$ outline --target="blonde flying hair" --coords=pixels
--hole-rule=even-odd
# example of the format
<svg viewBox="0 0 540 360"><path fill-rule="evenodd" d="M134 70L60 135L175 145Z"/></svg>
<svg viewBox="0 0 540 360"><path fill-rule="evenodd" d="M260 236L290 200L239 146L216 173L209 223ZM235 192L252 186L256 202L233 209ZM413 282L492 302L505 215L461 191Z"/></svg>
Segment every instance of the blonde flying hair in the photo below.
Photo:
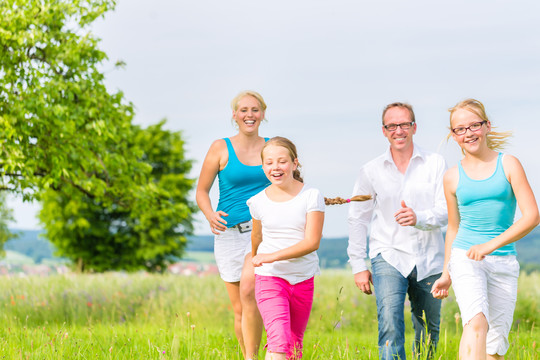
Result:
<svg viewBox="0 0 540 360"><path fill-rule="evenodd" d="M484 105L479 101L475 99L470 98L459 102L453 107L448 110L450 113L450 133L448 136L448 140L452 135L452 122L451 124L452 117L455 112L460 109L464 109L471 112L477 116L484 121L490 121L487 116ZM491 131L486 135L487 141L487 145L489 149L497 151L501 150L506 146L508 142L508 138L512 136L512 131L499 132ZM491 129L495 128L492 124Z"/></svg>
<svg viewBox="0 0 540 360"><path fill-rule="evenodd" d="M283 147L288 150L290 157L292 161L297 160L298 158L296 147L290 140L284 137L276 136L267 141L264 146L261 152L261 157L264 162L264 150L269 146L279 146ZM352 201L364 201L372 199L372 195L358 195L348 199L344 199L340 197L332 198L324 198L326 205L336 205L348 203ZM296 168L293 172L293 178L303 183L303 179L301 176L299 168L302 166L298 163Z"/></svg>
<svg viewBox="0 0 540 360"><path fill-rule="evenodd" d="M241 99L247 96L251 96L255 98L258 102L260 107L263 112L266 112L267 106L263 98L258 92L251 90L244 90L239 93L232 99L231 104L231 108L235 113L238 109L238 104ZM232 118L232 119L234 123L234 118ZM263 121L267 119L263 118Z"/></svg>

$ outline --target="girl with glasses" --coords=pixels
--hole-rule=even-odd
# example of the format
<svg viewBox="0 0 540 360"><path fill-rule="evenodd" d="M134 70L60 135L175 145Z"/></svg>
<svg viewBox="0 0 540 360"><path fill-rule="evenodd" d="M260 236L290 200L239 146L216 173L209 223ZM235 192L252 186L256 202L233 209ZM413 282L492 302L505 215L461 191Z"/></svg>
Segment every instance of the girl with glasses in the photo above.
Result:
<svg viewBox="0 0 540 360"><path fill-rule="evenodd" d="M442 277L433 284L432 295L440 299L447 297L449 288L452 283L463 321L463 331L459 351L459 359L503 359L509 347L508 335L511 327L517 294L517 281L519 273L519 265L516 259L515 241L519 240L539 224L540 219L537 204L521 163L513 156L498 152L505 144L510 133L494 132L481 101L467 98L450 109L450 120L451 136L461 148L464 156L458 165L448 170L444 177L444 188L448 211L448 227L446 235L445 262ZM514 222L516 204L523 216Z"/></svg>

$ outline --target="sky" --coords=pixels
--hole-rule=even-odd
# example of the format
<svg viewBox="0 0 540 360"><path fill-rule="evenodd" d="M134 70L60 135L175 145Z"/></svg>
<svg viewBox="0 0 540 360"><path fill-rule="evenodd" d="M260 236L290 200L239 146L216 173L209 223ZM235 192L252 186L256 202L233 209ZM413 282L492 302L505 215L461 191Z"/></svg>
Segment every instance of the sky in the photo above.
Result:
<svg viewBox="0 0 540 360"><path fill-rule="evenodd" d="M441 153L451 168L462 156L454 140L447 140L449 120L448 108L469 96L483 102L492 123L498 130L512 130L514 135L505 151L520 158L536 196L540 198L540 171L538 131L540 100L540 3L536 0L496 1L440 1L276 0L272 1L218 0L187 1L183 0L118 0L116 9L95 23L92 30L110 59L103 67L110 91L122 91L136 109L135 123L148 126L166 117L168 129L184 133L188 158L195 160L191 177L197 178L207 150L215 139L232 136L236 133L231 123L230 101L241 90L252 89L262 94L267 104L267 122L261 125L260 135L270 137L279 135L290 138L297 146L305 182L319 189L327 197L350 196L360 166L387 150L388 144L381 131L381 113L386 104L396 101L408 102L414 106L418 128L414 141L423 148ZM323 237L347 236L347 205L327 207ZM41 227L35 218L40 204L23 204L17 199L10 199L17 220L13 227L32 229ZM198 214L196 225L196 235L211 234L204 217ZM215 207L218 199L217 180L210 196ZM118 59L127 63L123 69L115 69L113 65Z"/></svg>

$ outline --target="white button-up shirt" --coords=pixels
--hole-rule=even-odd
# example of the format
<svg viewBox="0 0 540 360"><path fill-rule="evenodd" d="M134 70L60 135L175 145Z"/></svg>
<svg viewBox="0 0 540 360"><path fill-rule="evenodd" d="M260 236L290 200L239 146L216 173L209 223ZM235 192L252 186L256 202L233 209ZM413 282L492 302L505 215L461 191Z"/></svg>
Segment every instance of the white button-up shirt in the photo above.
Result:
<svg viewBox="0 0 540 360"><path fill-rule="evenodd" d="M349 243L348 250L349 260L354 274L369 269L365 263L368 227L371 223L369 246L370 260L380 254L388 263L396 268L406 278L416 266L418 281L442 271L444 260L444 241L441 230L447 223L447 210L443 187L443 176L447 165L441 155L425 151L414 144L412 157L404 175L396 167L389 148L385 153L364 165L354 186L353 195L372 194L373 200L363 202L351 202L349 210ZM416 213L417 221L415 226L400 226L393 216L401 207L402 200Z"/></svg>

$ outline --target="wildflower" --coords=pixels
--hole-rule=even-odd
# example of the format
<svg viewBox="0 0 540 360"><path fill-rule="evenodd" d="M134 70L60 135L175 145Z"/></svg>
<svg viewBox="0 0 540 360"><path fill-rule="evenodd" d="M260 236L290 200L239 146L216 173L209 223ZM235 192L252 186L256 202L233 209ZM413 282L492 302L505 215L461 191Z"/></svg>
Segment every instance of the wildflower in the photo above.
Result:
<svg viewBox="0 0 540 360"><path fill-rule="evenodd" d="M187 317L190 317L190 312L188 312L186 313Z"/></svg>
<svg viewBox="0 0 540 360"><path fill-rule="evenodd" d="M193 330L195 329L195 325L193 323L191 326L192 331Z"/></svg>

